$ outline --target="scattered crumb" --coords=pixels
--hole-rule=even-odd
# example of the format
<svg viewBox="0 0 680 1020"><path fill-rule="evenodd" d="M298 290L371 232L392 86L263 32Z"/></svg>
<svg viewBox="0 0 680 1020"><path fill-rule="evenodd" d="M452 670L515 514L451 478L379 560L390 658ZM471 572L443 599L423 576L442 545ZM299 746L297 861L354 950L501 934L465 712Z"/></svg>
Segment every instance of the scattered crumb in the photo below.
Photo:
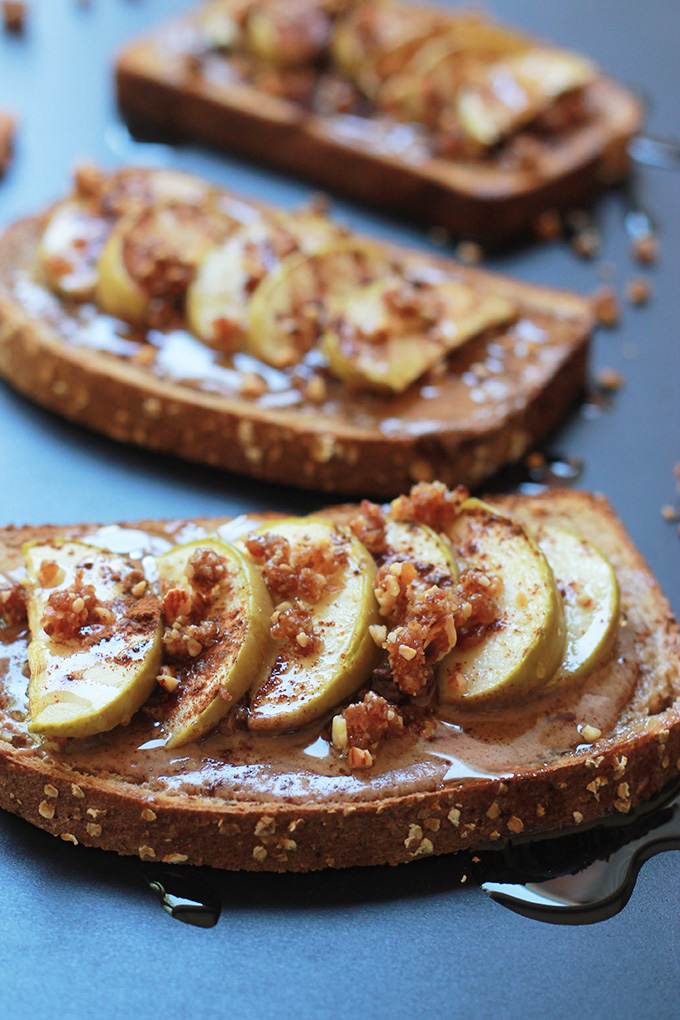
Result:
<svg viewBox="0 0 680 1020"><path fill-rule="evenodd" d="M594 293L592 299L594 312L598 323L603 326L612 327L616 326L620 320L620 308L617 296L611 287L602 287Z"/></svg>
<svg viewBox="0 0 680 1020"><path fill-rule="evenodd" d="M457 246L455 250L456 257L465 264L476 264L482 261L484 254L483 248L477 242L469 241L462 241Z"/></svg>
<svg viewBox="0 0 680 1020"><path fill-rule="evenodd" d="M642 305L647 303L651 296L652 290L651 284L646 280L640 277L630 279L626 286L626 296L629 303L637 306Z"/></svg>
<svg viewBox="0 0 680 1020"><path fill-rule="evenodd" d="M581 735L586 742L591 743L597 740L601 735L601 731L598 727L586 724L581 727Z"/></svg>
<svg viewBox="0 0 680 1020"><path fill-rule="evenodd" d="M561 219L559 213L555 210L546 210L537 217L534 223L534 231L535 235L539 240L548 241L554 240L558 238L562 235L563 229Z"/></svg>
<svg viewBox="0 0 680 1020"><path fill-rule="evenodd" d="M612 368L605 367L598 371L596 377L596 381L599 388L608 392L616 392L622 388L624 384L624 378L621 372Z"/></svg>
<svg viewBox="0 0 680 1020"><path fill-rule="evenodd" d="M433 226L428 231L428 237L431 243L437 247L446 247L450 242L450 233L448 229L442 226Z"/></svg>
<svg viewBox="0 0 680 1020"><path fill-rule="evenodd" d="M658 260L659 250L658 240L656 236L652 234L647 234L633 241L631 248L631 255L634 260L644 264L650 264L654 263Z"/></svg>
<svg viewBox="0 0 680 1020"><path fill-rule="evenodd" d="M587 226L575 233L570 242L572 249L579 255L584 258L591 259L598 255L601 247L601 235L598 229L593 226Z"/></svg>
<svg viewBox="0 0 680 1020"><path fill-rule="evenodd" d="M680 512L676 508L671 505L666 505L661 508L661 514L664 519L669 522L673 522L677 521L680 517Z"/></svg>
<svg viewBox="0 0 680 1020"><path fill-rule="evenodd" d="M15 129L15 123L12 117L7 113L0 111L0 174L2 174L12 154Z"/></svg>
<svg viewBox="0 0 680 1020"><path fill-rule="evenodd" d="M21 34L25 28L27 9L27 4L21 0L2 0L2 10L3 24L5 31L17 34Z"/></svg>

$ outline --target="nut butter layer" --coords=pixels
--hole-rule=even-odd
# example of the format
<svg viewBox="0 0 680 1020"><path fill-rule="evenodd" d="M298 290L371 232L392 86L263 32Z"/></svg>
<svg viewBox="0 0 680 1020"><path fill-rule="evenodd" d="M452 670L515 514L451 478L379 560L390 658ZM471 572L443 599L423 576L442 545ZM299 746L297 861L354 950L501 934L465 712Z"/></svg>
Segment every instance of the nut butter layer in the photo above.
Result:
<svg viewBox="0 0 680 1020"><path fill-rule="evenodd" d="M590 302L565 292L530 286L457 264L351 235L313 208L290 214L249 203L183 174L130 168L110 175L81 171L73 194L43 215L13 225L0 241L0 373L21 392L64 417L117 439L263 479L330 491L390 496L421 479L476 485L554 429L582 386L592 319Z"/></svg>
<svg viewBox="0 0 680 1020"><path fill-rule="evenodd" d="M132 122L156 127L278 165L373 206L384 207L493 242L507 241L529 231L542 211L578 205L627 172L626 144L643 120L640 101L583 58L532 38L475 12L434 10L406 3L374 2L212 0L125 47L117 62L118 102Z"/></svg>
<svg viewBox="0 0 680 1020"><path fill-rule="evenodd" d="M484 504L422 485L390 507L330 508L304 524L268 514L231 521L140 522L134 525L7 529L2 533L3 613L0 803L61 839L171 863L207 864L228 869L293 870L400 862L586 823L608 814L625 813L672 781L680 759L678 624L649 571L603 498L565 491L538 497L503 497ZM162 722L184 676L179 638L196 639L160 575L149 564L173 564L181 548L188 549L183 591L203 597L223 580L219 543L237 548L261 574L276 610L271 618L272 641L305 659L308 643L325 637L315 626L326 592L350 591L342 579L357 552L348 545L350 534L375 560L376 617L364 619L375 648L356 693L335 695L319 717L276 733L248 725L248 707L276 689L281 670L268 671L269 685L260 683L203 737L170 747ZM159 676L158 693L136 714L100 734L62 739L28 732L27 634L17 585L26 585L22 549L78 543L131 561L118 584L141 599L140 570L165 604L165 646L175 657ZM515 628L533 628L540 589L559 591L561 610L542 609L543 631L555 636L566 621L563 667L547 677L534 665L508 701L508 682L477 696L485 649ZM514 542L532 589L531 611L515 620L505 604L526 605L497 554L499 528L503 543ZM612 583L616 591L614 636L596 622ZM60 581L48 559L41 560L37 582L58 593ZM562 540L580 565L566 568L553 549ZM452 658L456 660L454 692L441 686ZM597 634L587 653L574 650L587 633ZM311 546L294 542L299 534L318 536ZM287 536L291 548L283 556L280 539ZM586 675L573 665L579 654ZM541 548L553 565L546 571ZM284 567L294 563L296 581Z"/></svg>

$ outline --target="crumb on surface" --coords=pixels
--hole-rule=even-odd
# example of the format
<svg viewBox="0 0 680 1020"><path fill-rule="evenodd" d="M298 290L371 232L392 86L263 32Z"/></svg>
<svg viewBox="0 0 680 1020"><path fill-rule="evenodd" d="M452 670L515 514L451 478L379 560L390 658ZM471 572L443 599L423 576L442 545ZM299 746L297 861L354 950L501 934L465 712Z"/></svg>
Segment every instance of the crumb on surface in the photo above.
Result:
<svg viewBox="0 0 680 1020"><path fill-rule="evenodd" d="M598 324L609 327L614 327L620 322L620 306L615 292L612 287L605 286L597 290L592 296L593 310Z"/></svg>
<svg viewBox="0 0 680 1020"><path fill-rule="evenodd" d="M27 4L22 0L2 0L2 9L3 26L6 32L19 34L25 30L27 11Z"/></svg>
<svg viewBox="0 0 680 1020"><path fill-rule="evenodd" d="M650 282L640 277L636 277L629 280L626 286L626 296L629 303L635 306L639 306L647 303L652 295L652 288Z"/></svg>
<svg viewBox="0 0 680 1020"><path fill-rule="evenodd" d="M622 388L624 384L624 378L621 372L615 369L608 367L600 369L597 373L596 378L597 385L600 389L611 393L616 392Z"/></svg>

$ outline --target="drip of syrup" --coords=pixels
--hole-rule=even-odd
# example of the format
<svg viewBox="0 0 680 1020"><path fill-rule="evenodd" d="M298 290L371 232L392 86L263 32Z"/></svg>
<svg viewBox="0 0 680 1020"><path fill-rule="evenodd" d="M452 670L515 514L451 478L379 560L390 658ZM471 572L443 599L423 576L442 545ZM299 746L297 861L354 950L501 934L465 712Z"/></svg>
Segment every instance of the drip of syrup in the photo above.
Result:
<svg viewBox="0 0 680 1020"><path fill-rule="evenodd" d="M174 869L161 865L148 865L143 868L143 875L149 886L158 896L162 908L175 919L195 927L210 928L217 924L221 911L221 902L216 892L207 884L186 870Z"/></svg>
<svg viewBox="0 0 680 1020"><path fill-rule="evenodd" d="M637 811L623 824L604 823L583 832L560 837L546 838L520 845L494 855L481 856L475 874L482 887L494 901L524 916L545 922L561 924L588 924L609 918L623 909L632 894L640 868L646 860L661 852L680 848L680 790L676 784L671 793L663 794ZM493 881L494 876L506 881ZM492 861L493 856L504 859Z"/></svg>
<svg viewBox="0 0 680 1020"><path fill-rule="evenodd" d="M631 139L628 145L628 154L633 161L639 164L665 169L680 170L680 142L669 139L660 139L642 135L639 135Z"/></svg>

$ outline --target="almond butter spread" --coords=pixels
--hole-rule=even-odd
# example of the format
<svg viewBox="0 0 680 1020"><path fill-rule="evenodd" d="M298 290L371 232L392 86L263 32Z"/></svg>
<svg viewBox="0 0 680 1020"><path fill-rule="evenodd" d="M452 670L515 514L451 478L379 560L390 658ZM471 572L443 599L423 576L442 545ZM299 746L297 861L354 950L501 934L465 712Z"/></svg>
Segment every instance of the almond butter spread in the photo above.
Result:
<svg viewBox="0 0 680 1020"><path fill-rule="evenodd" d="M17 548L1 585L5 626L0 629L0 735L23 755L49 759L61 767L88 775L112 777L149 791L192 794L240 802L279 799L288 803L359 802L456 785L473 776L502 777L536 767L576 748L584 739L579 733L607 732L614 727L637 682L638 670L633 664L634 635L624 627L619 633L612 658L583 683L544 692L521 707L500 712L471 713L465 722L430 697L405 699L398 691L398 677L386 677L382 692L380 675L349 704L294 733L272 736L246 729L242 709L236 708L204 739L169 750L160 734L163 702L172 686L159 690L127 724L90 738L40 739L27 731L27 634L16 592L24 572ZM154 585L153 558L178 544L216 536L228 543L253 533L270 517L243 516L231 521L176 521L139 527L111 526L68 529L68 535L92 546L128 554ZM213 556L197 555L190 563L191 591L209 591L226 582L222 566ZM342 550L332 550L299 569L330 580ZM282 547L255 543L256 549L276 562L272 578L290 561ZM186 605L165 606L166 621L192 617L191 597ZM479 626L485 626L486 614L494 598L493 590L474 611ZM371 522L374 536L381 533L380 519L370 507L363 510L364 527ZM468 582L461 577L459 598L469 597ZM446 640L446 621L432 640ZM286 580L279 594L297 595ZM143 595L135 605L141 613L150 595ZM347 520L346 509L336 511L338 521ZM162 674L172 680L172 667ZM434 590L448 592L448 584ZM379 753L370 752L379 741Z"/></svg>

